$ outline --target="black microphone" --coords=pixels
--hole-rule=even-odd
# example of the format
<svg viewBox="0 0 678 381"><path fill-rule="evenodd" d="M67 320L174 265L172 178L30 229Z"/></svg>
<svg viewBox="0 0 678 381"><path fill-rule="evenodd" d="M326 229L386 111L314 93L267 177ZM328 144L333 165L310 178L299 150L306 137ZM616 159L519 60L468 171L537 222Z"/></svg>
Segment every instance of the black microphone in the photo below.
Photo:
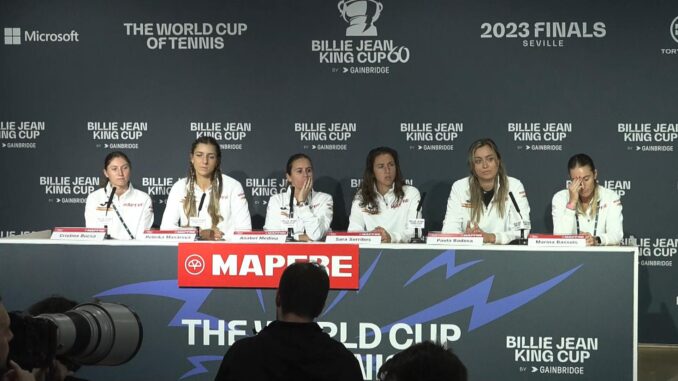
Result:
<svg viewBox="0 0 678 381"><path fill-rule="evenodd" d="M522 221L523 218L521 214L520 210L515 198L514 197L513 193L510 191L509 190L509 195L512 201L514 207L518 213Z"/></svg>
<svg viewBox="0 0 678 381"><path fill-rule="evenodd" d="M109 210L112 203L113 197L116 191L116 187L113 187L108 200L106 204L106 211L105 215L107 216L108 210Z"/></svg>
<svg viewBox="0 0 678 381"><path fill-rule="evenodd" d="M521 233L521 237L513 240L508 244L527 245L527 240L524 236L525 227L523 218L518 205L512 192L510 191L509 190L509 195L512 201L512 203L519 216L521 220L521 227L520 231Z"/></svg>
<svg viewBox="0 0 678 381"><path fill-rule="evenodd" d="M294 187L290 185L289 213L289 219L293 219L294 203ZM294 238L294 231L293 227L288 227L287 237L286 238L286 242L294 242L298 241Z"/></svg>
<svg viewBox="0 0 678 381"><path fill-rule="evenodd" d="M198 209L198 212L199 214L203 206L205 200L206 194L207 193L203 193L201 197L201 198Z"/></svg>
<svg viewBox="0 0 678 381"><path fill-rule="evenodd" d="M423 193L422 193L416 209L417 218L419 218L421 214L420 215L423 206L423 202L426 196L426 192L425 192ZM414 236L410 239L410 243L424 243L423 239L419 237L419 230L418 228L414 228ZM423 228L422 230L422 237L423 235Z"/></svg>
<svg viewBox="0 0 678 381"><path fill-rule="evenodd" d="M294 191L295 189L292 185L290 188L290 197L289 204L290 212L290 216L291 218L293 213L294 207Z"/></svg>
<svg viewBox="0 0 678 381"><path fill-rule="evenodd" d="M421 211L423 206L423 202L425 198L427 193L425 192L424 191L421 195L421 197L417 206L417 212L419 212Z"/></svg>

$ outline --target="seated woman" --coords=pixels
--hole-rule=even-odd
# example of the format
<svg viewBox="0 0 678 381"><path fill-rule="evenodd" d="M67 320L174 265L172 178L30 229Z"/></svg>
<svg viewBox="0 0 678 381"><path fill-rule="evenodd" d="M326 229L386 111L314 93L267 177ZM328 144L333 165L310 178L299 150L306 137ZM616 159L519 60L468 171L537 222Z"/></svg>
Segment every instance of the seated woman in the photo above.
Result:
<svg viewBox="0 0 678 381"><path fill-rule="evenodd" d="M130 182L131 168L131 162L123 152L115 151L105 156L103 174L100 181L101 188L89 194L86 201L85 212L86 228L100 228L106 226L110 237L115 239L126 240L134 239L151 227L154 218L152 200L145 192L135 189ZM109 197L115 189L114 197ZM108 199L112 200L109 207Z"/></svg>
<svg viewBox="0 0 678 381"><path fill-rule="evenodd" d="M552 200L552 213L554 229L554 234L585 234L587 245L619 245L623 237L623 225L622 206L619 195L613 191L598 185L597 180L597 171L592 159L587 154L578 154L571 157L568 162L568 168L571 181L569 187L556 193Z"/></svg>
<svg viewBox="0 0 678 381"><path fill-rule="evenodd" d="M496 145L490 138L478 140L471 144L468 153L469 176L456 181L452 186L448 201L442 232L483 234L483 243L506 244L520 237L521 218L527 227L530 220L530 208L523 185L518 179L507 176L503 161ZM518 205L520 212L519 214L510 199L512 193Z"/></svg>
<svg viewBox="0 0 678 381"><path fill-rule="evenodd" d="M414 235L414 229L407 226L408 219L417 217L416 209L420 199L420 193L415 187L406 185L401 171L397 152L393 148L379 147L370 151L367 158L362 182L352 203L348 231L365 231L378 232L381 236L381 241L385 243L409 242L410 238Z"/></svg>
<svg viewBox="0 0 678 381"><path fill-rule="evenodd" d="M293 215L296 220L294 227L294 237L300 241L318 241L323 239L329 230L333 215L333 200L329 194L313 190L313 168L310 157L302 153L292 155L288 160L286 168L286 175L289 186L285 191L270 197L268 204L264 230L287 230L282 225L281 218L290 218L289 207L291 186L294 190L293 203Z"/></svg>
<svg viewBox="0 0 678 381"><path fill-rule="evenodd" d="M189 156L189 173L187 178L183 178L173 185L169 193L160 229L174 229L191 226L200 228L200 235L202 239L211 240L218 240L230 235L237 230L244 231L251 230L251 221L247 201L241 184L236 180L221 173L220 165L221 157L220 147L215 139L211 137L200 137L193 142Z"/></svg>

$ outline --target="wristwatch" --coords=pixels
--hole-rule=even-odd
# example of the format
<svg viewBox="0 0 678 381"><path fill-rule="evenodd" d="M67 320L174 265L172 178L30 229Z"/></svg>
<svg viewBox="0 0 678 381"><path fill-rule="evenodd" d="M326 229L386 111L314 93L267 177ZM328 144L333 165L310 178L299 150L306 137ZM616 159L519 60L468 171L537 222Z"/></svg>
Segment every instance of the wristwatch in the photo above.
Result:
<svg viewBox="0 0 678 381"><path fill-rule="evenodd" d="M601 245L602 242L600 237L599 236L595 236L595 240L597 244L597 245Z"/></svg>
<svg viewBox="0 0 678 381"><path fill-rule="evenodd" d="M306 201L302 201L304 202L297 202L296 205L297 207L308 206L308 202Z"/></svg>

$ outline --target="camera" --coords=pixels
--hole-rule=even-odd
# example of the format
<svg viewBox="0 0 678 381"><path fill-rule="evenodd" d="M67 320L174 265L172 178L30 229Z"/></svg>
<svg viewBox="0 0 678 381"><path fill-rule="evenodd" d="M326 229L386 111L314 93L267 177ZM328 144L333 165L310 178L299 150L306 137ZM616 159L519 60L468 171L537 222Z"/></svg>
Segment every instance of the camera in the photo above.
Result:
<svg viewBox="0 0 678 381"><path fill-rule="evenodd" d="M57 355L80 365L120 365L132 359L140 348L143 338L143 331L141 321L134 311L122 304L97 302L81 304L64 313L43 314L34 317L20 312L10 312L10 327L15 337L10 343L9 358L18 363L23 369L44 368L49 367Z"/></svg>

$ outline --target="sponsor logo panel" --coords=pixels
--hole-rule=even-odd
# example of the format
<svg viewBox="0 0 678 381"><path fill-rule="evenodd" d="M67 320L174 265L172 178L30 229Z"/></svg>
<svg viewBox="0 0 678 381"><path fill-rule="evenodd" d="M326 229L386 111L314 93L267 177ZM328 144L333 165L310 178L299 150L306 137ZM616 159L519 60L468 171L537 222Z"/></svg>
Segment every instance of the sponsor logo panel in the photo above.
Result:
<svg viewBox="0 0 678 381"><path fill-rule="evenodd" d="M209 244L179 243L178 277L179 287L224 287L247 288L277 288L283 271L290 264L300 261L317 263L325 267L330 279L330 287L334 289L357 289L359 282L359 245L334 245L330 244L316 245L234 244Z"/></svg>
<svg viewBox="0 0 678 381"><path fill-rule="evenodd" d="M409 150L436 151L450 151L454 150L454 143L461 135L464 131L464 122L401 122L398 128L406 143L409 143Z"/></svg>
<svg viewBox="0 0 678 381"><path fill-rule="evenodd" d="M349 143L357 136L359 130L357 122L295 122L293 125L293 131L298 135L300 143L303 143L303 148L307 150L320 151L346 151L350 149Z"/></svg>
<svg viewBox="0 0 678 381"><path fill-rule="evenodd" d="M248 25L243 22L221 22L215 23L199 22L169 23L127 22L122 24L125 36L144 40L146 48L150 50L220 50L224 49L226 39L240 37L248 31Z"/></svg>
<svg viewBox="0 0 678 381"><path fill-rule="evenodd" d="M390 74L394 65L407 64L412 57L410 48L392 39L378 37L378 28L376 22L380 19L384 6L382 2L374 0L341 0L337 5L339 12L339 19L343 20L347 25L344 39L313 39L310 44L311 50L320 65L329 65L332 73L351 75L385 75Z"/></svg>
<svg viewBox="0 0 678 381"><path fill-rule="evenodd" d="M0 149L37 149L40 137L44 135L46 131L46 121L0 121Z"/></svg>
<svg viewBox="0 0 678 381"><path fill-rule="evenodd" d="M567 337L545 336L506 336L505 347L512 355L513 361L518 365L517 372L524 373L570 375L584 376L586 362L594 358L599 348L599 337Z"/></svg>
<svg viewBox="0 0 678 381"><path fill-rule="evenodd" d="M201 137L208 136L213 138L218 141L222 150L244 150L244 143L249 135L253 134L253 123L245 121L213 121L207 122L193 121L189 123L189 131L194 134L196 139Z"/></svg>
<svg viewBox="0 0 678 381"><path fill-rule="evenodd" d="M93 176L38 176L38 183L42 188L50 203L63 204L82 204L86 203L86 199L88 194L96 190L99 186L99 177Z"/></svg>
<svg viewBox="0 0 678 381"><path fill-rule="evenodd" d="M565 121L556 122L550 121L548 122L538 121L536 122L511 122L507 123L507 131L515 143L519 143L516 149L527 151L563 151L563 145L569 136L573 131L573 123Z"/></svg>
<svg viewBox="0 0 678 381"><path fill-rule="evenodd" d="M91 135L91 139L95 142L97 148L102 148L108 150L134 150L140 148L139 142L145 134L149 130L149 126L148 122L142 121L112 121L108 122L96 121L86 121L86 132Z"/></svg>
<svg viewBox="0 0 678 381"><path fill-rule="evenodd" d="M488 40L506 41L527 48L562 48L575 41L603 39L607 36L606 24L602 21L538 21L534 22L518 21L500 21L496 22L482 22L480 26L480 39Z"/></svg>
<svg viewBox="0 0 678 381"><path fill-rule="evenodd" d="M616 126L616 131L626 145L628 151L639 152L675 152L675 143L678 138L678 122L618 122Z"/></svg>

